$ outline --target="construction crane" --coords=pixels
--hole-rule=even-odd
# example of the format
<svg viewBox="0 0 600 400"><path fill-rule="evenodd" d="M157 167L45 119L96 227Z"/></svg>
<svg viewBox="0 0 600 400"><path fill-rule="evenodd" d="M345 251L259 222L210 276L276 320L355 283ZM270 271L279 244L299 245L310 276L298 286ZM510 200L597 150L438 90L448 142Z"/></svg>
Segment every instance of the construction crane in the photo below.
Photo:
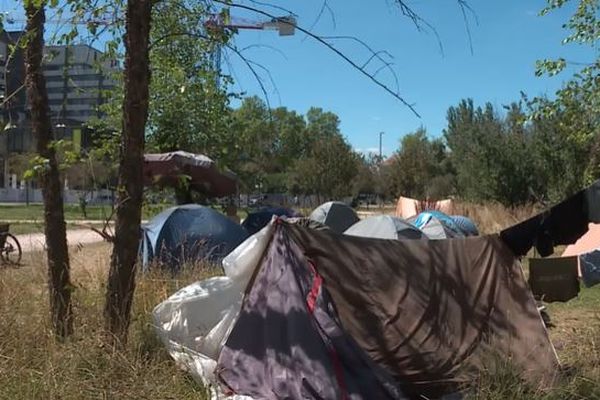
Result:
<svg viewBox="0 0 600 400"><path fill-rule="evenodd" d="M240 30L277 30L280 36L291 36L295 34L296 22L296 16L292 15L274 18L262 21L254 21L242 18L231 17L228 9L224 9L219 13L210 14L209 18L204 23L205 29L210 36L220 38L227 34L235 33ZM223 46L219 43L217 39L216 44L211 54L211 62L213 70L216 72L216 86L220 87L221 69Z"/></svg>
<svg viewBox="0 0 600 400"><path fill-rule="evenodd" d="M206 31L210 37L216 38L214 47L210 57L211 66L216 73L216 86L220 87L221 68L223 45L219 43L219 38L223 38L225 34L233 34L240 30L273 30L278 31L279 36L291 36L295 34L296 22L296 15L290 15L259 21L255 21L242 18L231 17L228 9L223 9L218 13L214 13L210 14L203 24ZM67 24L104 26L113 24L116 20L115 15L107 14L93 19L89 21L69 21L48 19L45 23L52 24L68 23ZM5 12L5 20L8 25L25 24L26 20L16 19L11 17L9 12Z"/></svg>
<svg viewBox="0 0 600 400"><path fill-rule="evenodd" d="M88 20L83 18L79 20L56 18L50 18L45 21L45 24L62 25L60 24L71 25L85 25L92 26L90 25L101 26L105 26L113 24L117 22L115 15L107 12L98 16L94 16L94 17ZM25 19L15 18L12 16L10 11L0 12L0 14L4 14L4 20L5 24L10 25L22 25L26 24L27 20Z"/></svg>

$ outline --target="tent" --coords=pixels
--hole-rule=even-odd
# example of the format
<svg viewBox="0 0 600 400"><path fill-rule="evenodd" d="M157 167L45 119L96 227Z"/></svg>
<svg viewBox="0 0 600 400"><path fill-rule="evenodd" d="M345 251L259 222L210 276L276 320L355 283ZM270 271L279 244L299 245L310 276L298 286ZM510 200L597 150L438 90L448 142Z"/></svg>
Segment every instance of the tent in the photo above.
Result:
<svg viewBox="0 0 600 400"><path fill-rule="evenodd" d="M380 215L378 216L371 216L356 223L346 230L344 233L351 236L366 237L384 239L420 239L426 237L419 229L407 222L399 218L387 215Z"/></svg>
<svg viewBox="0 0 600 400"><path fill-rule="evenodd" d="M419 229L430 239L437 240L465 236L451 217L439 211L426 211L408 219L407 221L415 226Z"/></svg>
<svg viewBox="0 0 600 400"><path fill-rule="evenodd" d="M322 204L313 210L309 217L313 221L321 223L328 226L334 231L338 233L342 233L359 220L359 218L356 213L351 207L344 203L336 201L331 201Z"/></svg>
<svg viewBox="0 0 600 400"><path fill-rule="evenodd" d="M600 283L600 224L590 223L588 227L588 231L573 244L566 247L561 257L578 256L579 275L587 287L595 286Z"/></svg>
<svg viewBox="0 0 600 400"><path fill-rule="evenodd" d="M387 241L336 234L328 230L318 231L277 219L242 244L222 261L226 276L204 280L181 290L157 306L153 312L157 332L175 361L213 391L213 398L259 399L266 398L306 399L394 399L439 397L473 382L494 354L508 358L534 387L544 388L553 384L558 367L557 359L517 259L498 235L474 237L467 240L409 240Z"/></svg>
<svg viewBox="0 0 600 400"><path fill-rule="evenodd" d="M243 221L242 226L247 230L250 235L254 234L266 226L271 220L273 216L299 217L302 215L291 209L280 207L264 207L256 211L249 213L246 219Z"/></svg>
<svg viewBox="0 0 600 400"><path fill-rule="evenodd" d="M451 199L439 200L440 201L419 200L400 196L397 203L395 215L398 217L405 219L412 217L420 213L420 212L437 210L447 214L451 214L453 210L453 204Z"/></svg>
<svg viewBox="0 0 600 400"><path fill-rule="evenodd" d="M451 218L455 224L465 236L478 236L479 232L477 227L473 221L469 218L465 216L453 215Z"/></svg>
<svg viewBox="0 0 600 400"><path fill-rule="evenodd" d="M583 235L573 244L567 246L561 256L579 256L583 254L588 253L600 249L600 224L589 223L588 227L588 231Z"/></svg>
<svg viewBox="0 0 600 400"><path fill-rule="evenodd" d="M144 166L143 171L145 186L153 185L177 187L181 182L183 178L189 179L190 188L214 197L221 197L236 194L237 190L237 177L233 172L226 170L220 170L212 159L204 155L191 153L183 151L176 151L168 153L144 154Z"/></svg>
<svg viewBox="0 0 600 400"><path fill-rule="evenodd" d="M147 223L142 226L142 242L140 249L143 266L145 270L151 261L157 261L173 270L179 269L183 263L204 260L215 263L219 262L230 252L248 237L248 233L240 226L222 214L208 207L191 204L169 208L158 214Z"/></svg>

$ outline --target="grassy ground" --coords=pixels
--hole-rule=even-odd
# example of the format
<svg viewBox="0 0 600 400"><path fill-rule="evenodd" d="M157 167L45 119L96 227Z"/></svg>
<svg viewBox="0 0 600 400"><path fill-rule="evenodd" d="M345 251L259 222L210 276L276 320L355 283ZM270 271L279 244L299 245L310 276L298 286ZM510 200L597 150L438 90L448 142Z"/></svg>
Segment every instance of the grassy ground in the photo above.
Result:
<svg viewBox="0 0 600 400"><path fill-rule="evenodd" d="M43 220L43 206L40 204L32 204L28 206L24 204L7 205L0 205L0 222L4 220L33 221L37 224ZM84 220L96 220L103 221L111 215L111 207L107 205L99 206L86 206L86 216L83 215L81 208L77 205L67 204L65 207L65 220L71 221ZM172 205L156 204L158 205L147 205L142 209L142 219L149 219ZM241 219L245 218L248 213L244 210L239 210L238 215ZM23 230L21 233L30 233Z"/></svg>
<svg viewBox="0 0 600 400"><path fill-rule="evenodd" d="M110 247L103 243L72 250L71 255L73 273L76 335L65 344L57 344L50 333L47 318L47 292L45 288L46 277L44 256L40 253L25 254L24 267L18 269L6 268L0 270L0 399L206 399L204 389L198 385L184 372L176 368L155 336L150 323L150 312L155 305L179 288L211 274L201 270L190 271L174 280L159 275L139 280L135 298L130 340L126 350L117 352L107 350L102 343L102 309ZM545 394L533 393L508 371L504 374L482 377L478 390L470 396L475 399L600 399L600 323L600 288L584 289L579 298L565 304L554 304L549 307L555 327L551 329L551 336L564 365L572 368L573 375L565 379L557 389Z"/></svg>
<svg viewBox="0 0 600 400"><path fill-rule="evenodd" d="M46 265L43 253L24 253L23 267L17 269L0 267L0 400L19 399L207 399L205 390L175 366L154 334L150 319L150 313L154 306L181 287L215 273L198 269L189 271L175 279L158 275L138 280L129 343L123 351L111 351L103 346L102 312L110 248L108 244L100 243L71 249L71 257L74 292L75 336L63 344L56 343L49 330L46 282ZM546 393L536 393L522 383L514 371L508 368L492 375L483 374L468 398L477 399L538 399L542 400L583 399L600 399L600 287L582 290L579 298L564 304L550 304L549 311L553 322L556 326L549 330L562 364L569 369L570 374L564 377L556 389ZM509 212L491 208L477 213L471 209L466 210L475 218L485 214L496 215L496 224L506 226L514 216ZM484 224L486 230L494 228L494 223Z"/></svg>
<svg viewBox="0 0 600 400"><path fill-rule="evenodd" d="M30 204L29 206L22 204L16 205L0 205L0 220L26 220L39 221L43 220L43 206L40 204ZM87 217L84 217L79 205L65 205L65 220L82 220L86 219L93 220L102 220L108 217L111 213L111 206L87 206L86 209Z"/></svg>
<svg viewBox="0 0 600 400"><path fill-rule="evenodd" d="M129 345L124 351L109 351L102 345L102 307L108 264L109 247L105 243L72 250L71 255L73 272L76 333L66 344L56 343L49 330L47 304L46 275L43 255L39 253L26 254L24 263L29 266L16 269L8 268L0 269L0 395L0 399L180 399L205 399L204 389L191 380L187 374L177 369L156 338L150 323L150 312L155 305L179 288L202 277L202 272L191 273L176 280L155 278L140 280L136 293Z"/></svg>
<svg viewBox="0 0 600 400"><path fill-rule="evenodd" d="M44 227L43 223L39 222L34 222L32 223L11 223L10 228L10 232L14 235L27 234L40 233L44 233ZM89 229L90 227L94 227L100 229L104 226L101 222L95 223L78 223L67 223L67 229Z"/></svg>

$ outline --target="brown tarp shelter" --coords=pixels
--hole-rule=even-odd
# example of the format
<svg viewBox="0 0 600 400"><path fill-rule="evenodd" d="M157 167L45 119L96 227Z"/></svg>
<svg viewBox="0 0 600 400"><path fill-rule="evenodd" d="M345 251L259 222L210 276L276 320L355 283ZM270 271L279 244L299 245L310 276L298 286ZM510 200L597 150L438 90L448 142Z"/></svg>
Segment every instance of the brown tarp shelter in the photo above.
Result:
<svg viewBox="0 0 600 400"><path fill-rule="evenodd" d="M516 257L497 235L438 241L386 240L341 236L329 231L317 231L278 220L266 254L259 263L246 291L240 315L220 354L216 373L226 387L236 393L263 398L344 398L363 399L396 397L405 395L411 398L434 397L455 391L472 382L483 366L498 356L511 361L534 386L545 387L553 382L559 364ZM394 390L393 381L400 385L401 393Z"/></svg>
<svg viewBox="0 0 600 400"><path fill-rule="evenodd" d="M204 155L191 153L183 151L176 151L166 153L144 154L144 166L143 170L144 182L146 186L154 185L176 187L181 184L186 178L191 188L212 197L221 197L236 194L237 190L237 177L233 172L220 170L212 159Z"/></svg>

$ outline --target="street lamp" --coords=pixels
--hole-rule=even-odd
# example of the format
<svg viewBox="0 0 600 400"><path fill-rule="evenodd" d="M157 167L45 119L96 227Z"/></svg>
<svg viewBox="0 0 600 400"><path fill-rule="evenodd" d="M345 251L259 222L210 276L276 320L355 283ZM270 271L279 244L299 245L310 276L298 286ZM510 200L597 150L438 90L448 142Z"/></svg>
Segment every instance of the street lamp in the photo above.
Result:
<svg viewBox="0 0 600 400"><path fill-rule="evenodd" d="M382 137L384 134L383 130L382 132L379 133L379 161L381 162L383 161L382 154Z"/></svg>

